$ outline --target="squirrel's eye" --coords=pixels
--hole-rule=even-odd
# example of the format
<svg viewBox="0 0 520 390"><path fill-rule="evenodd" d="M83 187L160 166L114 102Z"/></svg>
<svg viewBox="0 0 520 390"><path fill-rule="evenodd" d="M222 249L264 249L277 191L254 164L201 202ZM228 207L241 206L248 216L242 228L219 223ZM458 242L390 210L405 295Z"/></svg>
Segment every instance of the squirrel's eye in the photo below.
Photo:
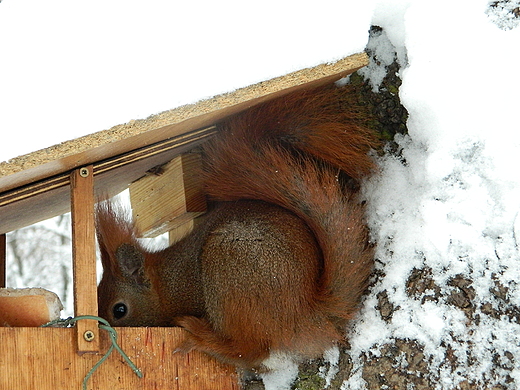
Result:
<svg viewBox="0 0 520 390"><path fill-rule="evenodd" d="M124 317L127 313L127 307L125 304L121 303L118 303L114 305L113 310L113 315L115 319L120 319Z"/></svg>

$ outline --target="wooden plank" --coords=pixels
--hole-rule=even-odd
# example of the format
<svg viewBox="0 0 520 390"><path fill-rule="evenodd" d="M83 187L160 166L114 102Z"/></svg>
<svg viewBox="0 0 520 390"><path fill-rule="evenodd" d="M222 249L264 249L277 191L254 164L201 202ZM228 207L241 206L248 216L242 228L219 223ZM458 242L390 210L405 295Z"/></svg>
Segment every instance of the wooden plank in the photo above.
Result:
<svg viewBox="0 0 520 390"><path fill-rule="evenodd" d="M339 60L333 63L327 63L304 69L198 102L167 111L144 120L135 121L109 129L23 156L18 157L4 163L0 163L0 190L9 190L62 173L148 145L197 129L213 125L224 118L261 102L290 93L298 89L311 88L332 83L368 64L368 56L363 52Z"/></svg>
<svg viewBox="0 0 520 390"><path fill-rule="evenodd" d="M0 234L0 288L6 287L6 234Z"/></svg>
<svg viewBox="0 0 520 390"><path fill-rule="evenodd" d="M117 328L119 345L143 374L143 379L138 378L115 350L89 379L87 389L92 390L120 389L153 390L181 389L186 390L239 390L238 378L234 367L222 364L204 354L194 351L186 355L174 352L184 339L186 332L179 328ZM104 354L110 345L106 331L101 331L100 353L77 356L75 349L75 333L73 328L0 328L0 339L5 347L0 356L0 366L2 370L0 377L0 389L80 390L85 376Z"/></svg>
<svg viewBox="0 0 520 390"><path fill-rule="evenodd" d="M74 307L76 316L87 315L97 316L98 312L97 305L96 254L94 206L94 181L93 166L91 165L72 171L71 176L72 244L73 262L73 275ZM76 323L77 352L82 353L99 351L99 335L98 322L94 320L83 320Z"/></svg>
<svg viewBox="0 0 520 390"><path fill-rule="evenodd" d="M140 234L144 237L153 237L176 228L182 225L206 211L206 201L201 178L202 163L200 153L186 153L175 158L167 164L154 171L155 173L144 177L130 185L130 197L135 221Z"/></svg>

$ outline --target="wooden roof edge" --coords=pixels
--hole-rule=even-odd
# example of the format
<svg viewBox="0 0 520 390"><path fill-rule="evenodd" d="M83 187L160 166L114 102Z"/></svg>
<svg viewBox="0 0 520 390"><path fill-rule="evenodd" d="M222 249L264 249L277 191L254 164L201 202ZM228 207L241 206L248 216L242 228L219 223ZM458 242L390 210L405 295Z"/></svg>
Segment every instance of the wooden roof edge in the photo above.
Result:
<svg viewBox="0 0 520 390"><path fill-rule="evenodd" d="M344 58L332 63L327 63L297 71L191 104L184 105L140 120L136 120L56 145L0 163L0 192L8 191L21 186L66 172L78 167L115 156L198 129L209 126L231 114L238 112L260 102L288 93L295 89L334 82L368 64L368 56L364 53L359 53Z"/></svg>

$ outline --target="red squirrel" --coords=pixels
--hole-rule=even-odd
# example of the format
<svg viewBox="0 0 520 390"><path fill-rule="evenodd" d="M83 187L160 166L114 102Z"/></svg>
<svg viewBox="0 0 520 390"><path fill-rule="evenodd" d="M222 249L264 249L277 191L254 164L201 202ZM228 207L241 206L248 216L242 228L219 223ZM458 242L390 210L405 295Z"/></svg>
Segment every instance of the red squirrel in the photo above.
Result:
<svg viewBox="0 0 520 390"><path fill-rule="evenodd" d="M262 364L272 353L286 353L298 360L316 357L332 346L342 341L346 324L354 316L373 266L373 252L364 218L364 205L358 200L356 183L374 170L374 163L367 153L377 144L372 132L363 126L363 110L355 104L345 104L345 97L352 96L347 87L328 86L292 93L252 107L219 123L217 135L203 147L205 191L212 204L203 221L187 236L165 249L156 252L145 249L136 239L138 233L133 223L126 221L111 202L101 202L97 209L97 233L104 271L98 290L100 315L116 326L182 326L187 332L187 338L180 351L196 349L244 369L266 369Z"/></svg>

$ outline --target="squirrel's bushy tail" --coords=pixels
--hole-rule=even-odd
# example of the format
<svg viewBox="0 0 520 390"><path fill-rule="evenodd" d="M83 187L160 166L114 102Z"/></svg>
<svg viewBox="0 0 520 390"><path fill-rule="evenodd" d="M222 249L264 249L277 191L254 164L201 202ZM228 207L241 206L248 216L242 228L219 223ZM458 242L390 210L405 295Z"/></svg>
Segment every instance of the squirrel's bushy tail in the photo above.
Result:
<svg viewBox="0 0 520 390"><path fill-rule="evenodd" d="M256 106L227 120L219 125L221 132L205 148L205 176L207 193L213 200L228 201L243 199L255 199L270 202L289 209L305 221L313 231L320 245L323 255L323 269L319 291L316 298L318 307L328 316L336 320L347 320L351 318L366 287L373 263L373 253L368 241L368 232L364 219L364 208L357 198L356 191L341 179L346 174L355 181L375 170L374 162L367 154L376 144L376 139L371 132L363 126L364 116L358 105L350 103L348 87L330 86L313 90L298 92Z"/></svg>

